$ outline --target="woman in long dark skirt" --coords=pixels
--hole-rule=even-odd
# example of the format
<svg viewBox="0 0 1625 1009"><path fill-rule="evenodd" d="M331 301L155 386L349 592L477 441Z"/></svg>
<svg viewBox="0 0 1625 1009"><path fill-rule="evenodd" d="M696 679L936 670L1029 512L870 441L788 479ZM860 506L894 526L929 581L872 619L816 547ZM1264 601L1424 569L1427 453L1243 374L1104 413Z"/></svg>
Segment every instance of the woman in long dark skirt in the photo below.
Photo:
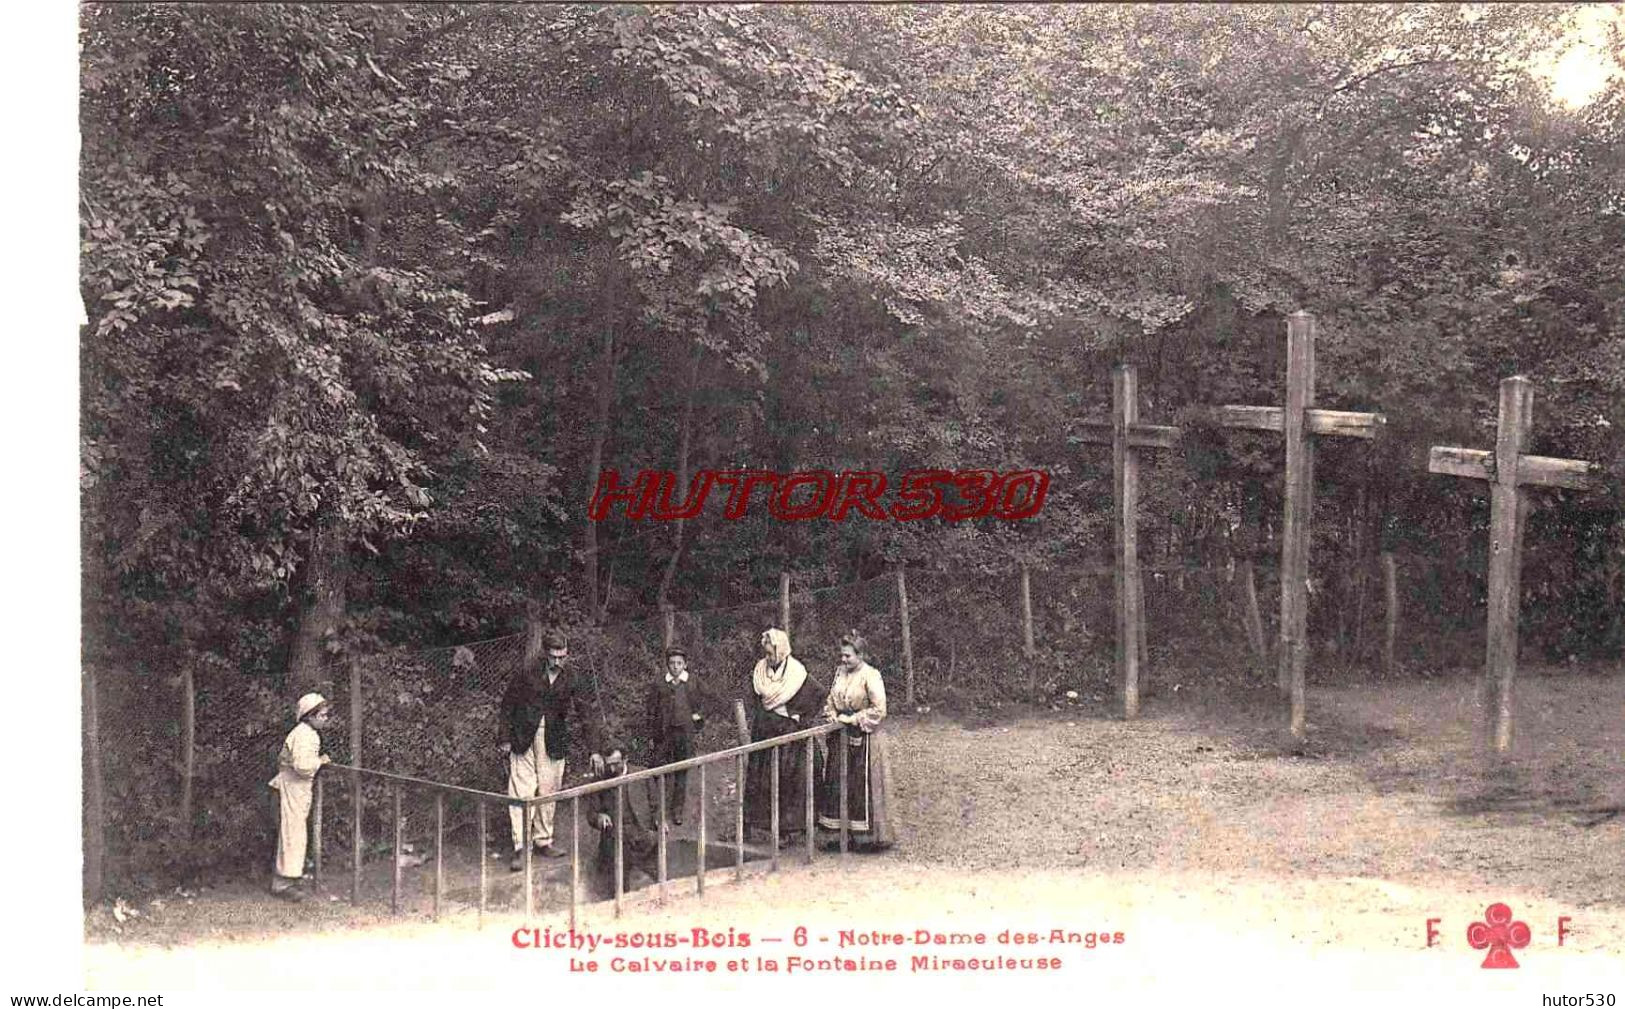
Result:
<svg viewBox="0 0 1625 1009"><path fill-rule="evenodd" d="M859 845L878 851L896 842L897 826L893 807L888 742L881 725L886 716L886 695L881 673L867 662L866 644L854 630L842 638L839 667L826 702L824 716L845 726L842 731L829 737L830 753L823 763L817 809L818 829L837 832L841 826L840 761L838 746L846 751L848 836Z"/></svg>
<svg viewBox="0 0 1625 1009"><path fill-rule="evenodd" d="M761 643L764 654L752 671L752 686L756 701L751 725L753 742L774 738L816 725L824 701L824 686L809 676L803 664L791 654L788 634L775 627L763 633ZM779 747L779 829L782 842L807 829L805 807L806 744L798 742ZM749 754L747 771L746 820L748 828L766 835L771 832L772 751L762 750Z"/></svg>

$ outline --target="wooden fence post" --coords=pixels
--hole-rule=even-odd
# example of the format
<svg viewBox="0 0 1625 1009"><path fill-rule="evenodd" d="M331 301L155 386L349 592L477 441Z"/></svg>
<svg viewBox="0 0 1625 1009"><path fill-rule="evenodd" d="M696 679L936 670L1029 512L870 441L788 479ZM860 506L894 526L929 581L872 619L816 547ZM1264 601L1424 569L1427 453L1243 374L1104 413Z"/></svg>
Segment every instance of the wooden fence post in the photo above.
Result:
<svg viewBox="0 0 1625 1009"><path fill-rule="evenodd" d="M324 799L326 774L319 772L315 780L311 826L311 845L313 856L315 881L319 891L323 881L323 870L324 850L323 846L324 826Z"/></svg>
<svg viewBox="0 0 1625 1009"><path fill-rule="evenodd" d="M1382 665L1385 675L1394 675L1396 671L1395 647L1399 617L1399 599L1397 589L1397 575L1394 555L1390 552L1384 552L1381 556L1381 566L1383 574L1385 607L1385 620Z"/></svg>
<svg viewBox="0 0 1625 1009"><path fill-rule="evenodd" d="M361 893L363 850L363 839L362 828L363 806L362 777L359 773L353 773L351 777L352 787L352 835L351 900L352 906L359 906Z"/></svg>
<svg viewBox="0 0 1625 1009"><path fill-rule="evenodd" d="M436 789L435 796L435 869L434 892L434 916L437 921L440 917L444 900L445 879L444 868L444 793ZM482 865L486 854L482 849L480 855Z"/></svg>
<svg viewBox="0 0 1625 1009"><path fill-rule="evenodd" d="M1244 623L1249 645L1256 662L1261 666L1266 666L1269 660L1258 597L1254 563L1250 559L1243 562L1240 566L1239 586L1243 596L1244 610Z"/></svg>
<svg viewBox="0 0 1625 1009"><path fill-rule="evenodd" d="M1036 655L1036 650L1030 580L1030 571L1026 560L1019 562L1020 586L1020 597L1023 639L1023 656L1029 661L1030 681L1035 679L1036 671L1030 666Z"/></svg>
<svg viewBox="0 0 1625 1009"><path fill-rule="evenodd" d="M182 787L180 821L182 837L189 845L192 837L194 817L195 760L195 733L196 729L195 710L196 697L193 671L188 663L183 669L181 675L182 704L181 717L181 743Z"/></svg>
<svg viewBox="0 0 1625 1009"><path fill-rule="evenodd" d="M103 774L102 748L99 729L99 709L96 667L86 667L84 681L84 698L86 753L88 765L86 842L85 847L85 903L94 903L102 898L104 886L105 846L105 786Z"/></svg>
<svg viewBox="0 0 1625 1009"><path fill-rule="evenodd" d="M352 662L350 673L350 741L351 747L350 762L352 766L359 768L364 767L362 754L363 698L362 676L359 663ZM356 786L359 793L360 782L358 777Z"/></svg>
<svg viewBox="0 0 1625 1009"><path fill-rule="evenodd" d="M896 573L896 578L901 626L905 679L905 705L910 708L915 707L915 679L909 608L904 569L900 567Z"/></svg>
<svg viewBox="0 0 1625 1009"><path fill-rule="evenodd" d="M391 915L399 914L402 879L403 830L402 823L402 786L398 780L392 784L393 804L392 808L393 824ZM527 918L530 913L527 907Z"/></svg>
<svg viewBox="0 0 1625 1009"><path fill-rule="evenodd" d="M351 901L353 906L360 906L363 853L362 819L364 807L363 788L363 777L359 774L352 774L352 866ZM350 670L350 762L353 767L360 768L364 766L362 753L363 701L362 673L359 662L352 660Z"/></svg>

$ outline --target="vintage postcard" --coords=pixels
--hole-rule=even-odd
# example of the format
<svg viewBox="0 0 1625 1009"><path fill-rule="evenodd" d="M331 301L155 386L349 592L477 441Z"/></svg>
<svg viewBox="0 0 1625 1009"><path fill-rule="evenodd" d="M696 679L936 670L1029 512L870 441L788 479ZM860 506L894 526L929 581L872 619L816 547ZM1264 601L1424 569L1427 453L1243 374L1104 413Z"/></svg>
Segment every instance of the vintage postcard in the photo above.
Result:
<svg viewBox="0 0 1625 1009"><path fill-rule="evenodd" d="M1618 5L254 4L84 3L76 21L79 714L80 928L70 967L13 1005L182 1005L310 989L369 1004L486 991L665 997L858 995L1317 1001L1613 1006L1625 995L1625 57L1625 14Z"/></svg>

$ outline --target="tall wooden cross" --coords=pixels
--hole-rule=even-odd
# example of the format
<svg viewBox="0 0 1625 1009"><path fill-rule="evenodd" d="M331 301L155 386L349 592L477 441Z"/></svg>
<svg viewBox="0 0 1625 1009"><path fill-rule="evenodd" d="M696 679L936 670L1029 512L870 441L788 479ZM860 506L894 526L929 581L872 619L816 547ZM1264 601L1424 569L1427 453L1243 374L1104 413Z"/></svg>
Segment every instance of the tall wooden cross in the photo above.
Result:
<svg viewBox="0 0 1625 1009"><path fill-rule="evenodd" d="M1280 654L1278 660L1278 685L1291 695L1290 729L1293 740L1301 742L1305 735L1305 666L1307 655L1307 591L1313 497L1314 442L1310 435L1372 438L1386 419L1380 414L1315 409L1315 318L1302 310L1287 318L1287 346L1286 407L1224 406L1215 411L1218 422L1225 427L1284 432L1286 457L1281 576Z"/></svg>
<svg viewBox="0 0 1625 1009"><path fill-rule="evenodd" d="M1181 429L1138 422L1137 373L1133 364L1120 364L1113 370L1113 413L1108 434L1106 422L1086 422L1081 441L1112 444L1114 481L1114 530L1116 618L1116 665L1123 692L1124 718L1133 718L1138 715L1141 659L1139 644L1144 638L1143 590L1140 581L1137 535L1138 481L1138 448L1175 448Z"/></svg>
<svg viewBox="0 0 1625 1009"><path fill-rule="evenodd" d="M1485 670L1487 728L1496 751L1505 754L1511 747L1513 719L1512 699L1518 643L1519 580L1523 525L1529 504L1526 486L1536 485L1585 490L1595 485L1596 465L1585 461L1524 455L1532 420L1533 390L1529 379L1518 375L1501 381L1495 451L1434 446L1429 453L1428 471L1489 481L1491 497L1486 663Z"/></svg>

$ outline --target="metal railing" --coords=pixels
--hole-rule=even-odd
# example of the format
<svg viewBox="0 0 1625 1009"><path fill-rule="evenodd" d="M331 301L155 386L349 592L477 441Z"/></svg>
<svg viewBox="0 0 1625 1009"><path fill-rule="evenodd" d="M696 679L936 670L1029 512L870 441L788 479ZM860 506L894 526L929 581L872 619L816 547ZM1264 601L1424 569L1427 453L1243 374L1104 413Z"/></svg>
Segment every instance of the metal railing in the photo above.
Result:
<svg viewBox="0 0 1625 1009"><path fill-rule="evenodd" d="M432 791L435 801L434 882L434 918L439 919L444 902L445 797L449 794L476 799L480 872L478 911L482 922L489 898L487 812L488 804L523 807L523 881L526 917L535 916L535 895L530 807L544 803L571 802L570 926L575 929L581 897L581 797L615 789L614 914L620 916L625 888L625 788L631 785L654 780L658 797L656 898L663 904L667 896L668 832L666 775L697 768L700 812L697 821L695 893L704 895L707 870L707 767L730 760L735 763L735 879L744 879L746 855L745 819L747 760L750 754L771 749L769 872L780 867L780 749L798 743L804 744L805 861L813 861L816 835L815 798L815 741L843 728L833 721L819 726L529 798L451 785L402 774L333 763L325 768L353 776L351 904L360 904L363 854L362 831L363 798L361 784L366 777L390 782L393 813L391 914L399 914L402 883L403 834L401 813L403 791L408 787ZM837 745L840 807L839 851L844 857L850 846L848 747ZM320 885L323 868L322 822L324 797L323 774L315 781L313 858L316 881Z"/></svg>

